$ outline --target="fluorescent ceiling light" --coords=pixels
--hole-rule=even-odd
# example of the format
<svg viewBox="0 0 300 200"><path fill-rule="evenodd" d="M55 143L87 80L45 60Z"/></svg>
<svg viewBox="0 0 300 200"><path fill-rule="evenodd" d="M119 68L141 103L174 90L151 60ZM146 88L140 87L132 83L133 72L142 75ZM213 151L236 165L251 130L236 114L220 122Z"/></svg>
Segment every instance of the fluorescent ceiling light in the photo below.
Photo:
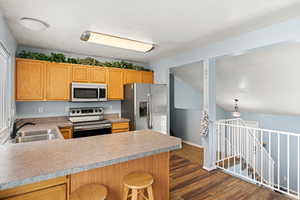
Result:
<svg viewBox="0 0 300 200"><path fill-rule="evenodd" d="M142 52L148 52L154 48L153 44L146 43L142 42L119 37L105 34L88 31L85 31L81 36L81 40L91 42L108 46L116 47L126 49Z"/></svg>
<svg viewBox="0 0 300 200"><path fill-rule="evenodd" d="M42 31L48 28L50 26L47 23L37 19L32 18L28 18L24 17L19 20L21 25L28 29L35 31Z"/></svg>

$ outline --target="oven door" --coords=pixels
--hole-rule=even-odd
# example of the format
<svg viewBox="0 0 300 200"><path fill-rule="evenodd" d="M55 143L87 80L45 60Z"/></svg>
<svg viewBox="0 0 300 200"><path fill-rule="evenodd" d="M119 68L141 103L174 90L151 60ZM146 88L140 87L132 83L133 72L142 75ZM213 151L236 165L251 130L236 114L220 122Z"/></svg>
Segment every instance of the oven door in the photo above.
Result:
<svg viewBox="0 0 300 200"><path fill-rule="evenodd" d="M84 137L100 135L110 134L112 133L111 128L112 127L111 124L92 124L92 123L90 124L74 125L73 130L73 137L75 138Z"/></svg>

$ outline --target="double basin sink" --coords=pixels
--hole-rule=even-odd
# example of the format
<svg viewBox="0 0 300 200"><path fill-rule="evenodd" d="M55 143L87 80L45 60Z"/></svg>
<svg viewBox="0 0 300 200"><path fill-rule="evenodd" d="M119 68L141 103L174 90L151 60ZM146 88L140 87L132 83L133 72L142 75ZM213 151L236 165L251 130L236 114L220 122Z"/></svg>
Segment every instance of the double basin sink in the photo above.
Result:
<svg viewBox="0 0 300 200"><path fill-rule="evenodd" d="M58 139L60 138L60 134L57 129L53 128L54 129L49 129L34 131L22 131L17 133L17 137L10 142L14 143L23 143L37 141L49 140Z"/></svg>

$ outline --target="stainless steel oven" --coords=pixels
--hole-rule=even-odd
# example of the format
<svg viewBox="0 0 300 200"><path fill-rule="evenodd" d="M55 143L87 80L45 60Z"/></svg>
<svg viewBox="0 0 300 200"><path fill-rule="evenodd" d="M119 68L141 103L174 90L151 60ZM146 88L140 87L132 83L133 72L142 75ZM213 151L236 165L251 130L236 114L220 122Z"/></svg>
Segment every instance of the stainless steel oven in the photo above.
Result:
<svg viewBox="0 0 300 200"><path fill-rule="evenodd" d="M107 101L107 85L105 84L99 84L87 83L83 83L73 82L71 85L71 101L74 102L92 102L103 101Z"/></svg>
<svg viewBox="0 0 300 200"><path fill-rule="evenodd" d="M111 130L112 126L111 123L105 120L100 120L102 121L81 122L73 123L73 137L75 138L93 136L100 135L111 134Z"/></svg>
<svg viewBox="0 0 300 200"><path fill-rule="evenodd" d="M112 126L111 122L103 118L103 108L101 107L83 107L79 108L70 108L69 115L69 119L73 124L73 137L75 138L91 136L109 134L111 134L111 130Z"/></svg>

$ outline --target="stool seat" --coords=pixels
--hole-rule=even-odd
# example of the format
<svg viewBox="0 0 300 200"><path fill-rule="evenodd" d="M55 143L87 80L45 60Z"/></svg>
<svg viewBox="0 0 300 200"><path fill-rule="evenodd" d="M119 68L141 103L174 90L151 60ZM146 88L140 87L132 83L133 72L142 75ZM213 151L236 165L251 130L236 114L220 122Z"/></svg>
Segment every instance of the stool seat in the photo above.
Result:
<svg viewBox="0 0 300 200"><path fill-rule="evenodd" d="M153 179L152 175L148 173L144 172L134 172L125 176L123 180L125 186L126 186L131 189L141 189L146 188L151 185L152 185L154 180Z"/></svg>
<svg viewBox="0 0 300 200"><path fill-rule="evenodd" d="M105 186L97 184L88 184L83 186L82 186L71 193L70 198L70 200L104 200L107 198L108 192L107 188Z"/></svg>

